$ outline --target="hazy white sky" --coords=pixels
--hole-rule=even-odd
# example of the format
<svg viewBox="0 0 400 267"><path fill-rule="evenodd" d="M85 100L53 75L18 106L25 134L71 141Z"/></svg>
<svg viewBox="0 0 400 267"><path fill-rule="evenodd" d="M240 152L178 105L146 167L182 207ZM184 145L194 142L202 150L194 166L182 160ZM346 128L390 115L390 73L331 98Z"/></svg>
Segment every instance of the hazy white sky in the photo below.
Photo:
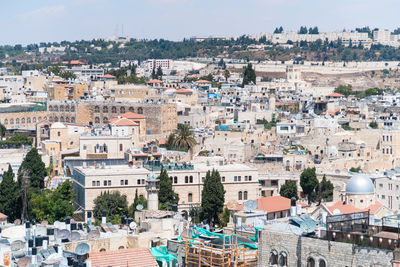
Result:
<svg viewBox="0 0 400 267"><path fill-rule="evenodd" d="M234 36L271 31L276 27L282 25L285 30L297 30L301 25L308 26L318 26L321 31L350 29L367 25L373 27L392 29L399 27L398 12L400 5L400 0L242 0L18 0L14 1L6 0L0 0L1 7L0 26L0 44L24 44L53 41L90 39L98 37L107 37L113 35L118 31L119 36L124 28L124 35L137 38L162 38L174 40L179 40L196 35L219 35Z"/></svg>

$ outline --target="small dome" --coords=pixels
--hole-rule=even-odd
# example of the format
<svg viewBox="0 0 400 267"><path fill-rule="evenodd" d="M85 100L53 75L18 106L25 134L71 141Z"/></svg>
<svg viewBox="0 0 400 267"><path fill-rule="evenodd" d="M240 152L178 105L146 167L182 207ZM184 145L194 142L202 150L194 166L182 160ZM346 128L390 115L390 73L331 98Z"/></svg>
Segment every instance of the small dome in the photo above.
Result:
<svg viewBox="0 0 400 267"><path fill-rule="evenodd" d="M367 176L362 174L355 174L346 184L346 193L349 194L373 194L374 192L374 186L371 179Z"/></svg>
<svg viewBox="0 0 400 267"><path fill-rule="evenodd" d="M63 124L64 123L59 122L56 122L52 124L50 128L53 129L63 129L67 127Z"/></svg>

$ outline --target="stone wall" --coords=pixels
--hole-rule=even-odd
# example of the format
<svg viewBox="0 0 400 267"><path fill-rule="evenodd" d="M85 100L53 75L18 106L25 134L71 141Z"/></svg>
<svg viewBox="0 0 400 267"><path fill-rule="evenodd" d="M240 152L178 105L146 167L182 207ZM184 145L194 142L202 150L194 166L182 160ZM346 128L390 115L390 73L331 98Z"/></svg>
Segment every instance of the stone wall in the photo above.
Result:
<svg viewBox="0 0 400 267"><path fill-rule="evenodd" d="M266 230L262 230L259 242L259 261L258 266L270 266L270 259L272 251L276 251L279 257L283 251L287 254L287 266L307 266L307 260L311 258L315 260L315 266L319 266L320 260L325 261L326 266L346 266L351 267L382 266L392 266L393 255L393 251L383 249L367 247L361 247L346 243L328 241L320 239L297 236L291 233L277 232Z"/></svg>

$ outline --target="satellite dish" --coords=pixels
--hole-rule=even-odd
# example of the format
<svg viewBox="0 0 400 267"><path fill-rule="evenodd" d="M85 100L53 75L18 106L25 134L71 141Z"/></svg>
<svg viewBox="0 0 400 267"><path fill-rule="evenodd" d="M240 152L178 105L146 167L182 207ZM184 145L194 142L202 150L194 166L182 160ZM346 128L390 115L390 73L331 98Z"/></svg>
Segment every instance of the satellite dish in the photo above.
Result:
<svg viewBox="0 0 400 267"><path fill-rule="evenodd" d="M252 200L246 200L248 201L244 202L244 211L252 211L257 209L258 205L256 201Z"/></svg>
<svg viewBox="0 0 400 267"><path fill-rule="evenodd" d="M20 225L21 224L21 220L20 219L16 219L14 222L15 225Z"/></svg>
<svg viewBox="0 0 400 267"><path fill-rule="evenodd" d="M140 211L144 209L142 208L144 208L142 204L139 204L136 206L136 210Z"/></svg>
<svg viewBox="0 0 400 267"><path fill-rule="evenodd" d="M88 254L90 250L90 246L86 243L82 243L78 245L75 249L75 253L80 256L82 256Z"/></svg>
<svg viewBox="0 0 400 267"><path fill-rule="evenodd" d="M71 232L71 239L70 237L71 242L75 242L80 240L81 238L81 236L79 232L73 231L75 232Z"/></svg>
<svg viewBox="0 0 400 267"><path fill-rule="evenodd" d="M11 251L17 251L23 249L25 246L25 242L21 240L17 240L13 241L10 245Z"/></svg>
<svg viewBox="0 0 400 267"><path fill-rule="evenodd" d="M190 215L188 218L189 223L190 222L192 221L192 217Z"/></svg>
<svg viewBox="0 0 400 267"><path fill-rule="evenodd" d="M54 225L55 228L59 229L60 227L60 222L59 221L55 221L53 225Z"/></svg>
<svg viewBox="0 0 400 267"><path fill-rule="evenodd" d="M183 216L181 214L177 214L172 217L176 220L182 220L183 218Z"/></svg>
<svg viewBox="0 0 400 267"><path fill-rule="evenodd" d="M129 226L131 230L135 230L137 226L138 225L134 222L131 222L129 225Z"/></svg>
<svg viewBox="0 0 400 267"><path fill-rule="evenodd" d="M65 229L61 229L63 230L59 230L57 233L57 237L60 239L68 239L70 235L70 231Z"/></svg>
<svg viewBox="0 0 400 267"><path fill-rule="evenodd" d="M254 227L259 227L260 228L264 227L264 221L262 219L258 218L259 219L256 219L254 223Z"/></svg>

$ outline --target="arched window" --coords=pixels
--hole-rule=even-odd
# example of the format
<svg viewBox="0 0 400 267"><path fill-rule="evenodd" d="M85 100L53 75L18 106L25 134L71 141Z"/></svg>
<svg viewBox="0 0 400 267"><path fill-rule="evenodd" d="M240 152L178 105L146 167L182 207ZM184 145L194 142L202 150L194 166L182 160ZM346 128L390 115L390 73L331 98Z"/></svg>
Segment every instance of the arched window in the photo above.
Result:
<svg viewBox="0 0 400 267"><path fill-rule="evenodd" d="M10 119L10 124L14 124L14 119Z"/></svg>
<svg viewBox="0 0 400 267"><path fill-rule="evenodd" d="M326 267L327 265L326 266L326 261L324 259L320 259L319 262L319 267Z"/></svg>
<svg viewBox="0 0 400 267"><path fill-rule="evenodd" d="M33 123L36 123L36 117L33 117L32 119ZM41 121L43 119L40 117L39 116L38 121Z"/></svg>
<svg viewBox="0 0 400 267"><path fill-rule="evenodd" d="M243 199L246 200L247 200L248 196L248 192L246 191L244 191L243 195Z"/></svg>
<svg viewBox="0 0 400 267"><path fill-rule="evenodd" d="M71 112L75 112L75 106L71 106Z"/></svg>
<svg viewBox="0 0 400 267"><path fill-rule="evenodd" d="M111 113L112 112L113 113L117 113L117 110L115 106L113 106L112 109Z"/></svg>
<svg viewBox="0 0 400 267"><path fill-rule="evenodd" d="M4 122L5 125L8 125L8 119L5 119Z"/></svg>
<svg viewBox="0 0 400 267"><path fill-rule="evenodd" d="M103 117L103 122L104 124L108 123L108 118L107 117Z"/></svg>
<svg viewBox="0 0 400 267"><path fill-rule="evenodd" d="M22 118L21 121L22 124L25 124L25 118Z"/></svg>
<svg viewBox="0 0 400 267"><path fill-rule="evenodd" d="M107 106L103 106L103 113L108 113L108 107Z"/></svg>
<svg viewBox="0 0 400 267"><path fill-rule="evenodd" d="M49 111L52 112L53 110L53 106L51 104L49 107Z"/></svg>
<svg viewBox="0 0 400 267"><path fill-rule="evenodd" d="M70 112L70 107L67 105L65 108L66 113L67 112Z"/></svg>
<svg viewBox="0 0 400 267"><path fill-rule="evenodd" d="M125 113L125 107L120 107L120 113Z"/></svg>
<svg viewBox="0 0 400 267"><path fill-rule="evenodd" d="M68 117L66 117L65 120L65 122L69 123L70 122L70 118Z"/></svg>
<svg viewBox="0 0 400 267"><path fill-rule="evenodd" d="M95 123L100 123L100 118L99 117L95 117Z"/></svg>
<svg viewBox="0 0 400 267"><path fill-rule="evenodd" d="M189 178L189 182L192 183L193 183L193 176L190 176Z"/></svg>
<svg viewBox="0 0 400 267"><path fill-rule="evenodd" d="M143 114L143 108L141 107L140 106L137 110L138 115L139 114Z"/></svg>
<svg viewBox="0 0 400 267"><path fill-rule="evenodd" d="M75 123L75 117L71 117L71 123Z"/></svg>
<svg viewBox="0 0 400 267"><path fill-rule="evenodd" d="M50 116L49 119L50 122L53 122L53 117Z"/></svg>
<svg viewBox="0 0 400 267"><path fill-rule="evenodd" d="M101 247L100 252L105 252L107 250L103 248L102 249Z"/></svg>
<svg viewBox="0 0 400 267"><path fill-rule="evenodd" d="M193 196L192 193L189 193L188 196L188 201L190 204L193 200Z"/></svg>
<svg viewBox="0 0 400 267"><path fill-rule="evenodd" d="M273 249L270 254L270 258L269 261L270 265L277 265L278 263L278 253L277 251Z"/></svg>
<svg viewBox="0 0 400 267"><path fill-rule="evenodd" d="M185 183L188 183L189 182L188 177L189 176L185 176Z"/></svg>
<svg viewBox="0 0 400 267"><path fill-rule="evenodd" d="M57 116L54 117L54 122L58 122L59 120Z"/></svg>
<svg viewBox="0 0 400 267"><path fill-rule="evenodd" d="M129 111L132 112L134 112L134 108L133 107L129 107Z"/></svg>
<svg viewBox="0 0 400 267"><path fill-rule="evenodd" d="M307 260L307 267L315 267L315 260L311 257L310 256Z"/></svg>
<svg viewBox="0 0 400 267"><path fill-rule="evenodd" d="M242 191L239 191L238 196L238 200L242 200Z"/></svg>
<svg viewBox="0 0 400 267"><path fill-rule="evenodd" d="M99 106L95 106L94 111L95 113L99 113L100 111L100 110Z"/></svg>
<svg viewBox="0 0 400 267"><path fill-rule="evenodd" d="M126 248L124 246L120 246L118 249L118 250L122 250Z"/></svg>
<svg viewBox="0 0 400 267"><path fill-rule="evenodd" d="M176 176L174 176L174 183L177 184L178 182L178 177Z"/></svg>
<svg viewBox="0 0 400 267"><path fill-rule="evenodd" d="M27 123L31 123L31 118L29 116L27 119Z"/></svg>
<svg viewBox="0 0 400 267"><path fill-rule="evenodd" d="M58 106L54 106L54 111L58 112Z"/></svg>
<svg viewBox="0 0 400 267"><path fill-rule="evenodd" d="M16 124L19 124L20 121L18 117L15 121Z"/></svg>
<svg viewBox="0 0 400 267"><path fill-rule="evenodd" d="M64 117L62 115L60 118L60 122L64 122Z"/></svg>
<svg viewBox="0 0 400 267"><path fill-rule="evenodd" d="M281 266L285 266L289 265L287 263L287 253L284 251L283 250L280 254L279 259L279 265Z"/></svg>
<svg viewBox="0 0 400 267"><path fill-rule="evenodd" d="M64 112L64 106L62 104L60 107L60 112Z"/></svg>

